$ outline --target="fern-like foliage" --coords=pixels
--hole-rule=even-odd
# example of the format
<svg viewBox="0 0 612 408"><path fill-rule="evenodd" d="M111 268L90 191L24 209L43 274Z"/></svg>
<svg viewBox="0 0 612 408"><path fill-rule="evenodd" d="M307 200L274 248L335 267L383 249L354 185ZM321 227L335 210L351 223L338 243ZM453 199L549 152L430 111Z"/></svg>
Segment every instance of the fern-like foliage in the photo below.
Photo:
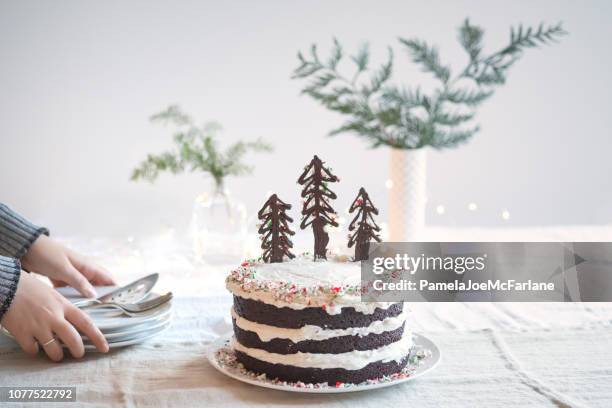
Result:
<svg viewBox="0 0 612 408"><path fill-rule="evenodd" d="M194 172L198 171L210 174L218 186L222 185L224 179L228 176L237 176L251 173L252 167L243 163L243 158L249 151L262 152L272 151L271 145L260 139L250 142L240 141L230 146L224 151L219 150L217 139L217 134L222 130L220 125L215 122L209 122L202 126L196 126L190 116L186 114L176 105L171 105L165 110L151 116L151 122L176 126L177 130L173 136L174 145L173 149L157 154L148 154L145 160L131 172L131 180L146 180L152 182L163 172L169 172L176 174L186 171Z"/></svg>
<svg viewBox="0 0 612 408"><path fill-rule="evenodd" d="M439 59L439 54L437 48L429 46L427 43L418 39L406 39L400 38L399 41L408 48L414 63L420 64L425 72L431 72L438 79L444 83L448 82L451 74L450 68L442 64Z"/></svg>
<svg viewBox="0 0 612 408"><path fill-rule="evenodd" d="M333 39L333 46L329 57L323 61L318 54L317 46L313 45L307 54L298 51L299 66L293 71L293 78L308 80L301 91L329 109L346 117L346 122L329 134L353 133L369 141L374 148L383 145L404 149L415 149L427 146L438 148L454 147L468 140L479 131L479 126L474 123L477 108L494 93L495 88L505 83L509 69L522 55L526 49L555 42L566 33L561 24L550 26L540 25L536 28L519 26L511 28L509 44L497 51L489 54L483 52L483 29L472 24L467 18L458 30L458 40L468 55L468 62L462 70L454 70L442 62L437 48L420 39L399 39L400 44L407 50L412 61L437 80L438 86L431 92L426 94L418 87L408 87L389 83L392 77L394 57L393 49L389 46L387 61L376 68L370 68L370 53L367 44L361 47L356 54L348 57L354 67L352 75L345 75L338 69L345 57L344 50L337 39Z"/></svg>

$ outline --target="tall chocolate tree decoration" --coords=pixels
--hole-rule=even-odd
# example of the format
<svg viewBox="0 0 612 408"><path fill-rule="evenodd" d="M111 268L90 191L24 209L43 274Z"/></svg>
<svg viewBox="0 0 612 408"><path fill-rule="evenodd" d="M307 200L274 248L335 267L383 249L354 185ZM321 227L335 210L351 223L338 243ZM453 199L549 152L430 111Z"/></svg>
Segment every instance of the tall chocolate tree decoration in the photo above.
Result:
<svg viewBox="0 0 612 408"><path fill-rule="evenodd" d="M294 246L288 236L296 233L289 228L289 224L294 220L285 213L290 209L291 205L284 202L278 198L276 194L272 194L258 213L258 218L263 222L259 228L258 233L262 235L262 243L261 247L264 251L263 256L264 261L270 263L279 263L283 261L284 256L294 259L294 255L289 250Z"/></svg>
<svg viewBox="0 0 612 408"><path fill-rule="evenodd" d="M303 216L300 228L304 229L311 225L313 230L314 238L314 259L326 259L326 250L329 240L329 236L325 230L326 225L339 226L335 220L336 213L328 201L337 197L335 193L329 189L328 184L339 181L338 177L332 174L330 170L324 166L322 161L315 155L311 162L307 165L298 180L299 184L304 186L301 196L304 200L302 211Z"/></svg>
<svg viewBox="0 0 612 408"><path fill-rule="evenodd" d="M374 220L373 215L378 215L378 210L373 204L363 186L349 209L349 214L358 211L348 227L350 232L348 246L350 248L355 246L355 252L354 261L368 260L370 240L374 240L380 242L381 240L379 236L380 228Z"/></svg>

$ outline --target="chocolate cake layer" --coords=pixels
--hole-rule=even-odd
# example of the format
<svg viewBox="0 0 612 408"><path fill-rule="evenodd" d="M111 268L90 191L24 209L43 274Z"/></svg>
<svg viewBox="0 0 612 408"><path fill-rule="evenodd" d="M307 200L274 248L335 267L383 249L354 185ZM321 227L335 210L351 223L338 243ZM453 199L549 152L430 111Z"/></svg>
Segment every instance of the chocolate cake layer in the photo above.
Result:
<svg viewBox="0 0 612 408"><path fill-rule="evenodd" d="M300 328L306 325L313 325L329 329L344 329L354 327L368 327L372 322L399 315L403 309L403 303L396 303L385 309L378 308L371 314L365 314L357 311L352 307L343 307L341 313L330 315L322 307L309 307L302 309L294 309L286 307L280 308L255 300L234 296L234 310L240 316L250 321L277 327L290 328Z"/></svg>
<svg viewBox="0 0 612 408"><path fill-rule="evenodd" d="M237 340L245 347L262 349L272 353L283 354L294 354L298 352L309 353L319 353L336 354L348 352L356 350L370 350L391 344L401 339L404 331L404 324L397 329L380 333L372 333L365 336L353 335L340 336L324 340L308 340L300 341L296 343L288 339L275 338L267 342L262 341L255 332L244 330L237 326L235 319L233 319L234 333Z"/></svg>
<svg viewBox="0 0 612 408"><path fill-rule="evenodd" d="M394 374L402 370L406 365L408 361L408 355L398 363L397 361L384 362L380 361L371 363L358 370L347 370L343 368L322 369L318 368L305 368L280 364L271 364L251 357L246 354L239 351L235 351L237 359L245 368L258 374L265 373L268 378L273 379L277 378L282 381L312 383L327 383L333 386L338 382L347 383L361 383L369 379L374 379Z"/></svg>

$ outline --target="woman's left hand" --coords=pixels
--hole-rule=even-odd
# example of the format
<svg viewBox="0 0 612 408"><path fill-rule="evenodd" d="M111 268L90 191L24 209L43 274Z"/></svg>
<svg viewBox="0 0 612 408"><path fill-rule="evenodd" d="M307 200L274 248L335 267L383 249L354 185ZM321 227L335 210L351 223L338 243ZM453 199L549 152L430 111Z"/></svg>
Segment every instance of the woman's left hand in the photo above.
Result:
<svg viewBox="0 0 612 408"><path fill-rule="evenodd" d="M74 288L87 298L96 297L96 293L92 285L114 285L115 281L107 270L90 262L86 258L46 236L40 235L21 259L21 266L27 271L36 272L50 278L55 287L68 285Z"/></svg>

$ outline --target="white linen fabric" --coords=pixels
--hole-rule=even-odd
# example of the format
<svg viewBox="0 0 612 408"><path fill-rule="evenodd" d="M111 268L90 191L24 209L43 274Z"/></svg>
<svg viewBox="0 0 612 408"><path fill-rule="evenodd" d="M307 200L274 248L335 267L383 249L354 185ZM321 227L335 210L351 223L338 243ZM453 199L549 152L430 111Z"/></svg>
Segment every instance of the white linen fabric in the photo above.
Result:
<svg viewBox="0 0 612 408"><path fill-rule="evenodd" d="M217 407L288 406L366 407L395 406L428 407L612 407L612 304L510 303L505 304L445 303L411 304L414 312L408 322L414 330L431 338L440 346L443 355L441 363L433 372L414 381L385 389L349 394L325 395L303 395L269 390L241 383L216 371L206 360L206 351L211 342L231 329L229 296L210 296L198 298L176 298L173 326L165 333L143 344L114 351L107 355L90 353L81 362L70 358L58 365L41 356L34 358L26 357L9 338L0 338L0 385L5 386L77 386L78 405L88 407L109 405L131 407L139 406L162 407L198 406Z"/></svg>
<svg viewBox="0 0 612 408"><path fill-rule="evenodd" d="M173 326L167 331L143 344L113 351L107 355L90 353L81 361L68 358L58 365L42 355L32 358L25 355L12 340L0 335L0 386L77 386L77 403L70 406L165 407L199 406L212 407L248 407L259 406L290 407L323 405L327 407L375 407L388 406L420 408L439 407L482 407L493 408L513 406L566 408L612 407L612 303L411 303L407 327L434 340L442 352L442 361L434 371L416 380L384 389L349 394L311 395L275 391L244 384L218 373L206 360L206 350L220 335L231 331L231 297L224 287L225 276L235 264L213 266L193 263L190 243L180 242L170 230L157 236L142 238L84 240L72 239L65 242L105 265L124 283L153 272L161 273L157 291L171 290L175 293ZM612 226L590 227L454 230L443 228L429 229L427 239L434 241L612 241Z"/></svg>

